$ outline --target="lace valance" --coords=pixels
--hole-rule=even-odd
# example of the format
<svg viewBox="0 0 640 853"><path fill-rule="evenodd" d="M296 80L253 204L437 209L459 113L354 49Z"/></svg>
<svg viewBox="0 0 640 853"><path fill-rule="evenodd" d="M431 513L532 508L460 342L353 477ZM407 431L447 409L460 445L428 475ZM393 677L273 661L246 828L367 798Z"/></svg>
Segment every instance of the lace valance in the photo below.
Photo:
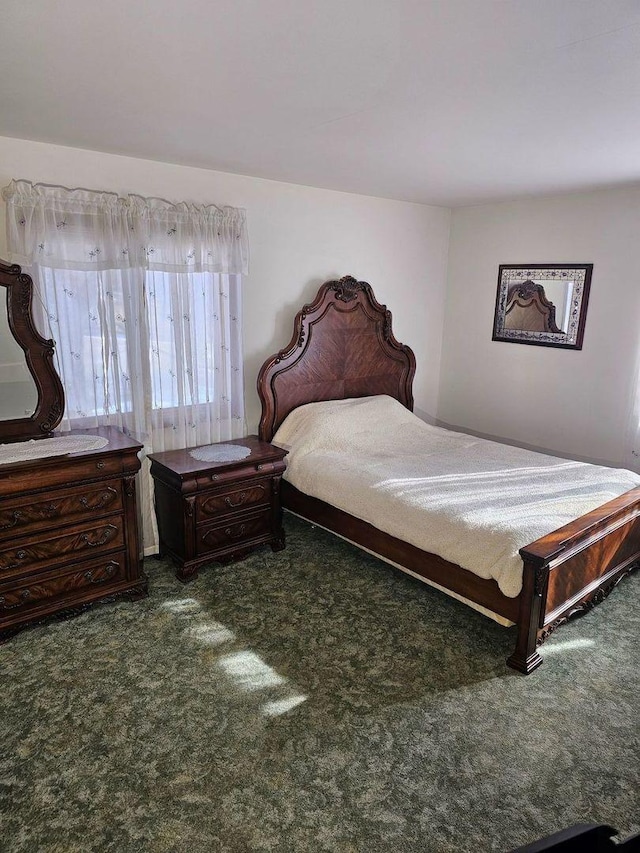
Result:
<svg viewBox="0 0 640 853"><path fill-rule="evenodd" d="M7 237L12 262L27 266L38 265L60 269L95 270L138 268L177 273L202 272L244 274L248 273L248 239L245 211L237 208L179 203L133 195L122 197L114 193L76 189L13 180L2 192L7 205Z"/></svg>

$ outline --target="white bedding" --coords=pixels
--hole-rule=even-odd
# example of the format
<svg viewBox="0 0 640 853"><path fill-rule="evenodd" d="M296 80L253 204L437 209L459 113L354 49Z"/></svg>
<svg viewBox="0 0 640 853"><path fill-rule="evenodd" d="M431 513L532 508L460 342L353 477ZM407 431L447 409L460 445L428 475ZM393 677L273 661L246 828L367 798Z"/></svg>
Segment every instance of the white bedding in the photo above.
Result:
<svg viewBox="0 0 640 853"><path fill-rule="evenodd" d="M522 563L518 549L640 484L640 476L632 472L561 459L430 426L388 396L373 397L308 404L293 411L277 431L273 442L289 451L285 478L302 492L325 501L402 540L459 565L485 579L494 578L507 597L518 596L522 583Z"/></svg>

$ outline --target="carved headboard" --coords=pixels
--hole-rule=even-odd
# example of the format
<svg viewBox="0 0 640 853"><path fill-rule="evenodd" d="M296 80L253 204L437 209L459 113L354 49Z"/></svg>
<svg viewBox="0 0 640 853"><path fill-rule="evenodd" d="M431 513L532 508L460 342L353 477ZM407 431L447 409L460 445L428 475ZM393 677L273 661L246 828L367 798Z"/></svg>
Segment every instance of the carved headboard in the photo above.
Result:
<svg viewBox="0 0 640 853"><path fill-rule="evenodd" d="M270 441L280 425L292 410L305 403L384 394L394 397L412 411L413 405L412 383L415 372L415 358L411 349L394 338L391 326L391 312L377 301L369 284L347 276L337 281L329 281L321 286L313 303L304 305L295 317L293 338L287 347L268 359L261 368L257 383L262 410L259 432L261 440Z"/></svg>

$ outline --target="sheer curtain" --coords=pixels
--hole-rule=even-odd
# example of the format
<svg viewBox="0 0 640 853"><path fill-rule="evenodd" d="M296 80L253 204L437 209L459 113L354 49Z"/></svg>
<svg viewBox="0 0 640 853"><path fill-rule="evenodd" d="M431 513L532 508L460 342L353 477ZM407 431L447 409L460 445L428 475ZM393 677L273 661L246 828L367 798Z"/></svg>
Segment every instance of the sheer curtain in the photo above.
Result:
<svg viewBox="0 0 640 853"><path fill-rule="evenodd" d="M151 554L157 547L151 480L144 458L148 452L199 445L241 436L245 433L242 357L241 278L248 268L248 242L244 211L143 198L13 181L3 192L7 205L7 234L11 259L29 269L39 296L43 331L56 341L56 354L67 400L62 430L112 424L144 443L140 493L145 551Z"/></svg>

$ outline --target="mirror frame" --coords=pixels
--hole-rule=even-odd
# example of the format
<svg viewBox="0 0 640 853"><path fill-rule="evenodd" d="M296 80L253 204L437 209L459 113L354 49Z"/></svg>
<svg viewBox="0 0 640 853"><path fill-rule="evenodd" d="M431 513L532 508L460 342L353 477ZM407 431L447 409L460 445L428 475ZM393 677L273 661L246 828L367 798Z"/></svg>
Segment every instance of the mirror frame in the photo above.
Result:
<svg viewBox="0 0 640 853"><path fill-rule="evenodd" d="M499 266L498 281L492 341L498 341L581 350L583 341L593 264L504 264ZM536 331L505 328L507 301L507 296L510 288L519 283L524 285L529 281L571 281L575 283L572 301L568 332Z"/></svg>
<svg viewBox="0 0 640 853"><path fill-rule="evenodd" d="M0 284L7 289L6 305L9 328L14 338L24 352L27 365L37 388L38 398L34 413L28 417L0 421L0 443L49 437L62 419L65 405L64 389L53 362L55 345L53 340L43 338L35 327L32 313L33 285L31 277L22 271L18 264L10 265L0 260Z"/></svg>

